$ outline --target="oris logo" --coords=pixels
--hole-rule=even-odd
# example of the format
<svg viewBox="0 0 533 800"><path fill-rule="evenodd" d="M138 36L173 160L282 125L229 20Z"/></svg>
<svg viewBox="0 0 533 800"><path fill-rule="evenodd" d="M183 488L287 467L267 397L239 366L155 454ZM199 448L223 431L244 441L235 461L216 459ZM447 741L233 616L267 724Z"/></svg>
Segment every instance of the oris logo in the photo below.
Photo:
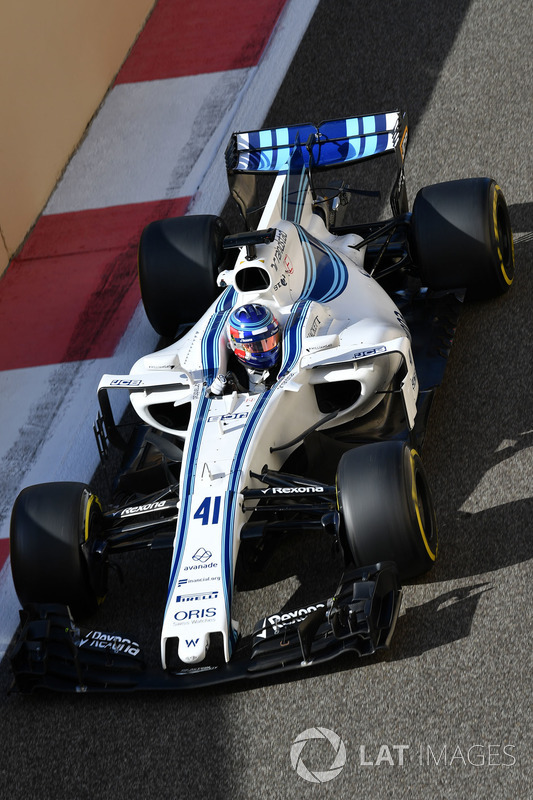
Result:
<svg viewBox="0 0 533 800"><path fill-rule="evenodd" d="M216 609L213 607L203 609L195 609L179 611L174 615L174 619L178 622L184 622L194 620L199 620L211 618L216 615Z"/></svg>

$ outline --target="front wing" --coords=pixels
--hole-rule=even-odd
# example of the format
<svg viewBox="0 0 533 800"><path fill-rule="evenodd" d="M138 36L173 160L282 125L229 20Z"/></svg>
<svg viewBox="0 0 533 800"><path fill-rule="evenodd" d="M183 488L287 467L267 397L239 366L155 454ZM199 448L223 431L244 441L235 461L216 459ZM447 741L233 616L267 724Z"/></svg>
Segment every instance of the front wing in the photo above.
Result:
<svg viewBox="0 0 533 800"><path fill-rule="evenodd" d="M78 692L126 691L156 689L189 689L241 680L266 678L272 675L322 664L348 652L364 657L388 646L397 621L401 600L401 592L394 563L384 562L345 573L334 596L304 608L280 612L258 622L252 634L240 641L230 662L164 671L147 668L140 644L124 636L76 627L67 606L53 604L32 604L21 611L21 629L11 656L15 690L29 692L38 689Z"/></svg>

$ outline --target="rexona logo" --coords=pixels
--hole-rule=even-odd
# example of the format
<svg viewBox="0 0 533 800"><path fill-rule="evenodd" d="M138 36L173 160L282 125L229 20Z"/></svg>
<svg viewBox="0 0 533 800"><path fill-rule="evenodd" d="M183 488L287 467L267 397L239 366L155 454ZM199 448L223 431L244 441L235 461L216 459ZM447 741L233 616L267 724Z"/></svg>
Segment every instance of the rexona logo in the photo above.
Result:
<svg viewBox="0 0 533 800"><path fill-rule="evenodd" d="M154 502L143 505L135 506L126 508L122 511L120 516L124 517L128 516L148 513L164 508L166 504L166 501L157 501L159 502Z"/></svg>
<svg viewBox="0 0 533 800"><path fill-rule="evenodd" d="M276 614L264 619L262 630L255 635L260 638L266 638L267 634L267 626L270 625L273 629L275 634L277 634L286 627L293 625L302 621L310 614L320 608L325 608L325 603L316 603L315 605L280 614Z"/></svg>
<svg viewBox="0 0 533 800"><path fill-rule="evenodd" d="M115 653L122 653L133 656L137 656L140 652L140 648L139 644L129 639L113 634L109 634L101 631L91 630L85 636L79 643L79 647L95 649L108 649Z"/></svg>
<svg viewBox="0 0 533 800"><path fill-rule="evenodd" d="M324 492L324 487L318 486L313 486L309 486L289 487L275 487L270 489L262 490L264 494L268 493L275 494L292 494L315 493L320 493Z"/></svg>

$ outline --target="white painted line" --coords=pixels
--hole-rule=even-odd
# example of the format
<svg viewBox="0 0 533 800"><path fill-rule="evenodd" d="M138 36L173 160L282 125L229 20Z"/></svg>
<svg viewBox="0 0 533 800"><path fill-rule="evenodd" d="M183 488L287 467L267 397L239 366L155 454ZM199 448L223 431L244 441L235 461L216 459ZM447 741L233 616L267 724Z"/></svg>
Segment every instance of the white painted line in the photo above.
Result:
<svg viewBox="0 0 533 800"><path fill-rule="evenodd" d="M201 156L212 161L216 148L209 143L213 137L218 141L217 130L221 125L225 130L229 122L226 118L232 108L235 97L246 82L247 70L225 72L138 83L117 85L109 94L76 156L71 162L45 210L45 215L186 196L195 192L195 164Z"/></svg>
<svg viewBox="0 0 533 800"><path fill-rule="evenodd" d="M23 425L27 423L32 424L32 408L36 397L47 383L56 366L47 365L14 370L0 371L0 419L9 421L7 425L2 425L0 429L0 453L3 457L12 447L20 446L20 431ZM0 476L0 496L3 496L2 487L2 480L4 476ZM34 417L33 422L34 427L39 424L39 420Z"/></svg>

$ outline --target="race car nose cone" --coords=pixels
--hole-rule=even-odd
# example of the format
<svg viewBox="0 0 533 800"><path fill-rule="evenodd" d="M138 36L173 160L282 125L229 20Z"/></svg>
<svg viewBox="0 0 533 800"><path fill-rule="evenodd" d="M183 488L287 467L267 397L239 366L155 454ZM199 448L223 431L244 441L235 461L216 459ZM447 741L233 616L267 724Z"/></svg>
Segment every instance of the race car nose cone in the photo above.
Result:
<svg viewBox="0 0 533 800"><path fill-rule="evenodd" d="M178 648L178 656L182 662L191 664L198 663L204 660L209 646L209 634L199 635L189 636L180 637Z"/></svg>

